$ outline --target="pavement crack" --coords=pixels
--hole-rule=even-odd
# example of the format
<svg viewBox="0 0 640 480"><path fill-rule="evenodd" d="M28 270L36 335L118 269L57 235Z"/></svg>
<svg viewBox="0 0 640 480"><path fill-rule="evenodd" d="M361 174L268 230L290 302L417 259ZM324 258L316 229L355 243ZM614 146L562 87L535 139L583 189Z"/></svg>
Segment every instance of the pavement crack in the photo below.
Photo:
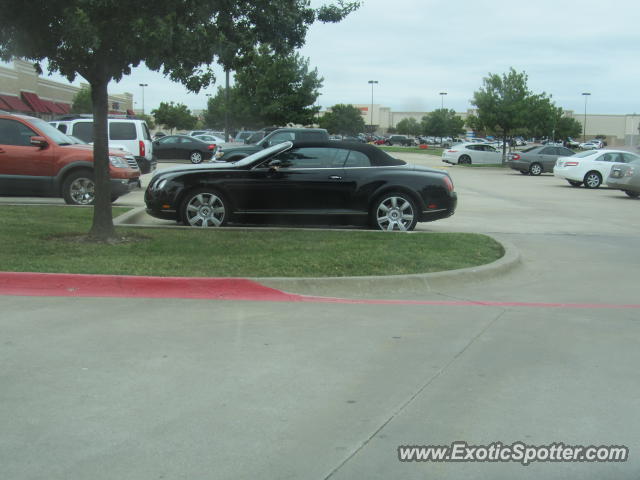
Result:
<svg viewBox="0 0 640 480"><path fill-rule="evenodd" d="M387 420L386 420L370 435L346 458L329 473L323 480L329 480L345 465L370 443L371 440L410 405L423 392L436 380L444 373L448 370L450 366L460 358L478 339L484 335L486 331L492 327L507 311L503 310L491 320L475 335L440 369L432 376L412 395L393 412Z"/></svg>

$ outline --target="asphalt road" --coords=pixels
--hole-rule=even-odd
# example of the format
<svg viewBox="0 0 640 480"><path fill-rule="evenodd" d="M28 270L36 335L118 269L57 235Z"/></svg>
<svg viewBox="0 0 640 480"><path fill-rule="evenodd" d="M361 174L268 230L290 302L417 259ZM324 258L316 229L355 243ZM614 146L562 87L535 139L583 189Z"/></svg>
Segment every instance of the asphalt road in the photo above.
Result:
<svg viewBox="0 0 640 480"><path fill-rule="evenodd" d="M551 176L531 177L501 169L448 167L459 195L459 209L451 219L418 225L420 230L489 232L512 243L521 251L523 264L509 274L477 283L462 283L437 291L409 290L392 298L451 301L452 305L286 303L268 302L0 297L0 478L15 479L195 479L569 479L640 478L640 377L640 314L638 294L640 203L617 191L576 189ZM444 445L461 440L475 445L495 442L540 445L561 442L567 445L627 445L631 459L623 463L484 463L398 462L399 445ZM438 159L408 154L402 158L441 168ZM358 293L364 299L391 298L383 290ZM140 191L121 198L119 204L140 204ZM322 293L350 298L350 291Z"/></svg>

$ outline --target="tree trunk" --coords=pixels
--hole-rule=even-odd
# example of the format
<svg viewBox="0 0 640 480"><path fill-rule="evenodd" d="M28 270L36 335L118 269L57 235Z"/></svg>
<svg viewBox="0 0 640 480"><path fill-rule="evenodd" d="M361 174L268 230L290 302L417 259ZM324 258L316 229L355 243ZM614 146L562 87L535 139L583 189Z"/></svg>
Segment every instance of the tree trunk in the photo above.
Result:
<svg viewBox="0 0 640 480"><path fill-rule="evenodd" d="M94 78L90 79L93 107L93 137L95 196L93 223L89 234L89 238L100 241L105 241L115 238L116 235L112 217L111 200L111 188L109 170L108 147L108 95L107 90L108 82L106 78Z"/></svg>

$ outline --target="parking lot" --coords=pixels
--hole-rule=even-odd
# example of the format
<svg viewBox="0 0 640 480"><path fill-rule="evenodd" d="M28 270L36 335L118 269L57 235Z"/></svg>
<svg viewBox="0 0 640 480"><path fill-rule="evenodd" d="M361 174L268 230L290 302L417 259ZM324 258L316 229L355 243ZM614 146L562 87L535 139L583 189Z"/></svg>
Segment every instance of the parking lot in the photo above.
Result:
<svg viewBox="0 0 640 480"><path fill-rule="evenodd" d="M444 166L439 158L415 154L397 154L407 161L449 170L459 195L458 209L452 218L418 225L420 231L486 232L516 246L523 263L508 274L475 283L466 281L437 290L409 289L404 293L323 291L322 295L363 299L361 304L109 299L2 297L0 372L5 387L0 388L0 477L16 479L210 478L411 479L567 479L639 479L640 417L637 406L640 327L638 294L640 203L615 190L574 188L550 175L534 177L503 169ZM399 463L396 453L399 445L444 445L461 440L474 444L524 442L528 444L627 445L632 453L626 463L539 463L524 467L516 463ZM142 206L142 190L123 196L116 204ZM369 302L384 299L433 301L427 304ZM314 293L302 285L300 293ZM22 204L41 200L19 199Z"/></svg>

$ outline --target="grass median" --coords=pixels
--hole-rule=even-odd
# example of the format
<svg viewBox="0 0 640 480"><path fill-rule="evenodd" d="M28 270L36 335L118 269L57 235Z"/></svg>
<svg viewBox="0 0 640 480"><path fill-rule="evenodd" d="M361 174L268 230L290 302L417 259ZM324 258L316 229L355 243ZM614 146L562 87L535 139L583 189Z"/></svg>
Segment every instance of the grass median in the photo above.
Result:
<svg viewBox="0 0 640 480"><path fill-rule="evenodd" d="M2 206L0 210L0 271L206 277L302 277L390 275L434 272L476 266L494 261L504 254L502 246L489 237L477 234L449 233L399 233L350 230L331 231L320 229L151 229L117 228L118 234L128 240L117 244L98 244L82 241L82 236L87 233L91 225L92 209L54 206ZM114 209L114 216L123 212L118 209Z"/></svg>

